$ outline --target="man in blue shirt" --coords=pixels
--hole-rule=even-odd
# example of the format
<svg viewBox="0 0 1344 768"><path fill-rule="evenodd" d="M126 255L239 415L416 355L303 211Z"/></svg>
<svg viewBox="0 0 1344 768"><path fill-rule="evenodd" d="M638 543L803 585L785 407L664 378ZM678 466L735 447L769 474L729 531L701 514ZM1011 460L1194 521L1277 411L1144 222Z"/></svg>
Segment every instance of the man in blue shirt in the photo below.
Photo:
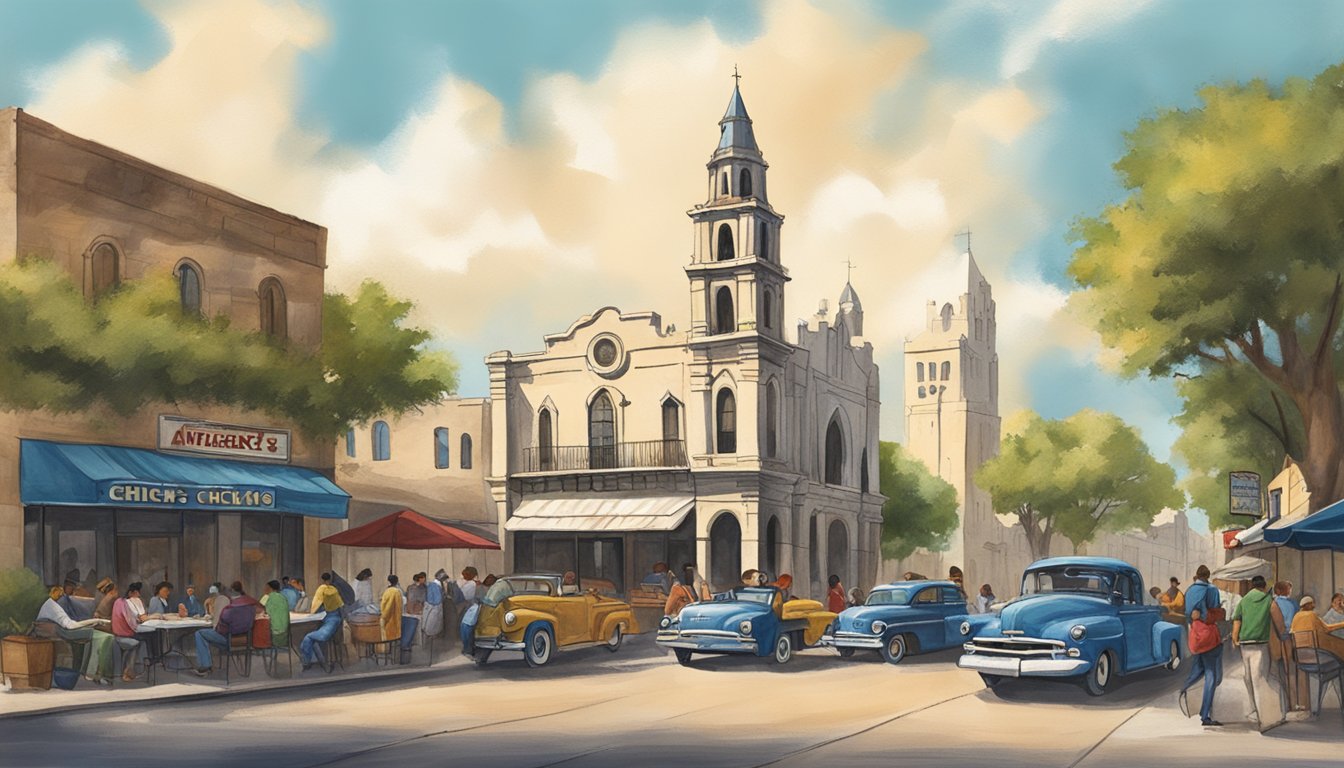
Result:
<svg viewBox="0 0 1344 768"><path fill-rule="evenodd" d="M281 593L289 604L290 612L295 611L300 597L300 591L294 587L291 577L285 576L281 578L282 586Z"/></svg>
<svg viewBox="0 0 1344 768"><path fill-rule="evenodd" d="M1205 726L1221 726L1222 724L1212 718L1212 709L1215 691L1222 678L1222 642L1210 650L1193 656L1190 673L1180 691L1178 701L1183 712L1188 716L1187 690L1202 677L1204 681L1202 701L1200 711L1201 724ZM1208 618L1211 609L1221 607L1221 597L1218 590L1209 583L1210 571L1206 565L1200 565L1196 572L1195 581L1185 593L1185 609L1188 622L1194 632L1194 622Z"/></svg>

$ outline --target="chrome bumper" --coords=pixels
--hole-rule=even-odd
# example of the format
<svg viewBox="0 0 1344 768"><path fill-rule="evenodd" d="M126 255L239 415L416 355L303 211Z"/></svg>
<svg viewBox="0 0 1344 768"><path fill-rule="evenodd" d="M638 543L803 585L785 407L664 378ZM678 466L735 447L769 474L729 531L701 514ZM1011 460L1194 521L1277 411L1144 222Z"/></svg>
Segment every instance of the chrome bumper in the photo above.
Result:
<svg viewBox="0 0 1344 768"><path fill-rule="evenodd" d="M506 640L499 636L491 638L477 638L475 641L475 648L486 650L496 650L519 651L523 651L526 645L522 642L515 642Z"/></svg>
<svg viewBox="0 0 1344 768"><path fill-rule="evenodd" d="M850 648L880 650L884 643L881 637L876 635L850 632L837 632L830 635L824 635L817 645L841 648Z"/></svg>
<svg viewBox="0 0 1344 768"><path fill-rule="evenodd" d="M758 647L756 639L726 631L705 630L681 631L670 629L659 630L656 641L659 646L709 653L757 653Z"/></svg>
<svg viewBox="0 0 1344 768"><path fill-rule="evenodd" d="M1011 677L1069 677L1083 674L1091 667L1091 662L1080 658L1027 658L987 655L980 653L966 653L958 661L958 667L987 674Z"/></svg>

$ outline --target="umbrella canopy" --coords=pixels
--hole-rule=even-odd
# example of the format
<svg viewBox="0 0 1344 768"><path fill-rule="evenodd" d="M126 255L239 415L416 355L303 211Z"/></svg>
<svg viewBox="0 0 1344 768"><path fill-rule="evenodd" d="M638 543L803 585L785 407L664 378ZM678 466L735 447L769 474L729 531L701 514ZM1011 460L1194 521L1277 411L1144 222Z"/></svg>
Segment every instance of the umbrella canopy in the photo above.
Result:
<svg viewBox="0 0 1344 768"><path fill-rule="evenodd" d="M1327 549L1344 552L1344 499L1306 516L1298 518L1286 524L1281 520L1274 523L1264 529L1264 539L1270 543L1282 545L1301 550Z"/></svg>
<svg viewBox="0 0 1344 768"><path fill-rule="evenodd" d="M499 544L459 528L434 521L410 509L405 509L357 527L321 538L322 543L356 547L384 547L395 549L500 549Z"/></svg>
<svg viewBox="0 0 1344 768"><path fill-rule="evenodd" d="M1259 574L1269 580L1273 574L1273 565L1267 561L1248 555L1243 555L1232 560L1212 572L1211 578L1233 581L1248 580Z"/></svg>

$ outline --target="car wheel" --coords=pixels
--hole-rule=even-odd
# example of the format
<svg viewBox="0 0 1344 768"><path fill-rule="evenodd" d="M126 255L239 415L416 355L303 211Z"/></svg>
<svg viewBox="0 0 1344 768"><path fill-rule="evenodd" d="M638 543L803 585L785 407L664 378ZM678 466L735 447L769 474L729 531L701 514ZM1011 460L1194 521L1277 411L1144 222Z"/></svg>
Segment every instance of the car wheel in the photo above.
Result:
<svg viewBox="0 0 1344 768"><path fill-rule="evenodd" d="M839 655L843 658L849 658L854 656L856 649L849 647L841 647L837 648Z"/></svg>
<svg viewBox="0 0 1344 768"><path fill-rule="evenodd" d="M492 651L488 649L476 649L472 655L472 660L475 666L480 667L486 665L492 653Z"/></svg>
<svg viewBox="0 0 1344 768"><path fill-rule="evenodd" d="M886 640L881 650L882 657L887 663L894 664L899 664L903 659L907 652L907 647L906 638L902 635L898 634L894 634Z"/></svg>
<svg viewBox="0 0 1344 768"><path fill-rule="evenodd" d="M623 632L620 624L616 624L613 628L609 637L605 645L606 649L614 653L619 650L623 642Z"/></svg>
<svg viewBox="0 0 1344 768"><path fill-rule="evenodd" d="M548 625L538 623L529 626L524 638L524 655L529 667L541 667L550 661L553 655L554 647L554 636Z"/></svg>
<svg viewBox="0 0 1344 768"><path fill-rule="evenodd" d="M782 665L787 663L791 660L794 650L794 644L792 635L788 633L781 633L776 640L772 656L773 661L777 664Z"/></svg>
<svg viewBox="0 0 1344 768"><path fill-rule="evenodd" d="M1169 648L1169 657L1165 667L1169 670L1177 670L1181 663L1181 657L1179 643L1176 641L1172 641Z"/></svg>
<svg viewBox="0 0 1344 768"><path fill-rule="evenodd" d="M987 688L992 690L999 686L1004 680L1003 676L980 673L980 677Z"/></svg>
<svg viewBox="0 0 1344 768"><path fill-rule="evenodd" d="M1111 682L1115 673L1114 664L1114 657L1110 651L1103 651L1084 678L1084 687L1089 694L1095 696L1102 696Z"/></svg>
<svg viewBox="0 0 1344 768"><path fill-rule="evenodd" d="M677 648L673 650L678 663L684 666L689 666L692 659L692 651L687 649Z"/></svg>

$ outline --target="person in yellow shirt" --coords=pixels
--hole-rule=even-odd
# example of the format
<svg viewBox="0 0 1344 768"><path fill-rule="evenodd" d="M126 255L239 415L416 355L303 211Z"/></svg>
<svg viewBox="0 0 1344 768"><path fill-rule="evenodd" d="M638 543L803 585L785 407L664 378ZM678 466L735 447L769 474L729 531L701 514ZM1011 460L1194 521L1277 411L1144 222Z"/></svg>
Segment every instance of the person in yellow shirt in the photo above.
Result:
<svg viewBox="0 0 1344 768"><path fill-rule="evenodd" d="M1173 576L1170 580L1170 588L1159 596L1159 603L1166 614L1163 619L1170 622L1179 623L1185 623L1185 596L1179 587L1180 583L1177 577Z"/></svg>
<svg viewBox="0 0 1344 768"><path fill-rule="evenodd" d="M380 601L381 624L383 633L383 639L387 641L399 640L401 636L401 624L403 604L403 596L398 584L400 579L395 575L388 575L388 581L389 585L382 595Z"/></svg>
<svg viewBox="0 0 1344 768"><path fill-rule="evenodd" d="M311 606L313 614L324 612L325 616L320 626L304 637L299 648L303 670L307 671L315 664L320 664L330 672L331 667L324 656L321 645L329 640L340 629L344 602L333 583L333 578L331 572L325 572L321 575L322 583L312 595Z"/></svg>
<svg viewBox="0 0 1344 768"><path fill-rule="evenodd" d="M1293 635L1293 641L1299 648L1308 645L1307 638L1296 634L1300 632L1315 632L1314 645L1344 660L1344 640L1333 635L1331 633L1344 627L1344 622L1333 624L1327 624L1314 612L1315 606L1314 597L1304 596L1300 602L1300 608L1293 618L1291 624L1291 631Z"/></svg>

